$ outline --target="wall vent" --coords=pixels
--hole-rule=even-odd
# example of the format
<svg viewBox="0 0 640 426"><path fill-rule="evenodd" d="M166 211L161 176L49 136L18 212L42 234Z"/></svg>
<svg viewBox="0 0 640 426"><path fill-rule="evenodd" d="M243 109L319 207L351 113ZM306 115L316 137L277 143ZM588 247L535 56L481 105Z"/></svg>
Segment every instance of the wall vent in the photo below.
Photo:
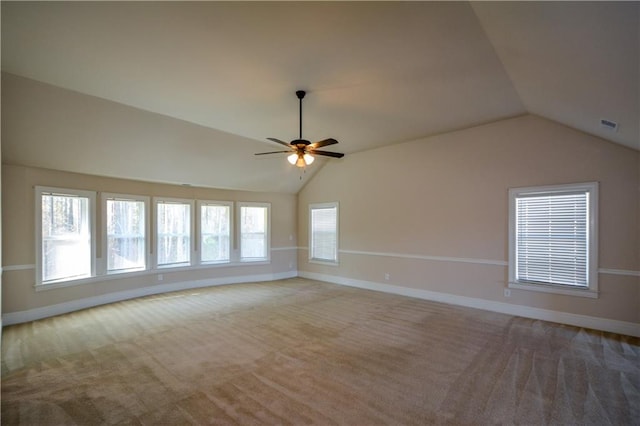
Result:
<svg viewBox="0 0 640 426"><path fill-rule="evenodd" d="M600 121L600 125L601 127L610 131L617 132L618 128L618 123L610 120L605 119L601 119Z"/></svg>

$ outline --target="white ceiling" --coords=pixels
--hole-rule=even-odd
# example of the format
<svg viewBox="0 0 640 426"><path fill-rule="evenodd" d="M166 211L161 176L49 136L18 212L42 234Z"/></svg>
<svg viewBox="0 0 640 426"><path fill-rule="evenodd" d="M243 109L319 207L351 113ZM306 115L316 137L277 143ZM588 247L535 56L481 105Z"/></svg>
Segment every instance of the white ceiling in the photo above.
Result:
<svg viewBox="0 0 640 426"><path fill-rule="evenodd" d="M331 149L347 154L528 113L536 114L640 150L640 3L466 2L250 2L2 2L2 71L8 73L214 129L200 134L200 144L225 153L164 175L162 167L134 170L140 159L133 154L130 171L125 163L110 170L108 152L100 157L97 173L140 179L249 190L295 192L306 182L284 165L284 156L268 160L246 154L280 148L264 139L271 136L287 141L298 137L298 106L295 91L300 88L310 92L304 102L303 136L311 141L332 137L341 141ZM38 148L19 145L40 143L36 138L23 141L6 138L3 125L3 161L83 172L89 157L66 163L38 157ZM144 152L146 160L160 164L183 156L183 145L166 137L159 150L156 130L145 137L138 134L132 152ZM602 117L620 123L617 134L599 127ZM109 137L82 142L102 153ZM210 172L218 166L225 169L224 175Z"/></svg>

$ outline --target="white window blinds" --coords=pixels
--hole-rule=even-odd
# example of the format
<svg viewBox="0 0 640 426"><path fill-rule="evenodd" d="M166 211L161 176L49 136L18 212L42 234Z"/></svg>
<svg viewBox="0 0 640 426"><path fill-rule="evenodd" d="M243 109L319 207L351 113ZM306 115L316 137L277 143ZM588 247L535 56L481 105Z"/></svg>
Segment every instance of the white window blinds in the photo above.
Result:
<svg viewBox="0 0 640 426"><path fill-rule="evenodd" d="M328 206L311 206L310 211L311 228L310 259L317 260L335 262L337 261L337 223L338 219L337 210L337 205L332 205Z"/></svg>
<svg viewBox="0 0 640 426"><path fill-rule="evenodd" d="M520 282L543 283L581 287L589 287L589 191L576 192L518 195L515 200L516 214L516 248L516 280Z"/></svg>

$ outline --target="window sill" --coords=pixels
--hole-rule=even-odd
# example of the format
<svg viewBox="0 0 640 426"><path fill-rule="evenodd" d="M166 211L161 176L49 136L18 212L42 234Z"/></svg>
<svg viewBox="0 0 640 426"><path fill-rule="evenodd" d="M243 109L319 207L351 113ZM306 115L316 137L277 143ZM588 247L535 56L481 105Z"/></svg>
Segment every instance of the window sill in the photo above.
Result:
<svg viewBox="0 0 640 426"><path fill-rule="evenodd" d="M572 288L567 286L547 284L540 284L517 282L509 282L508 288L512 289L516 289L549 293L590 298L598 298L598 292L587 288Z"/></svg>
<svg viewBox="0 0 640 426"><path fill-rule="evenodd" d="M270 265L270 260L257 260L255 261L242 261L219 263L211 263L196 265L185 265L169 267L170 266L162 266L155 269L144 270L132 272L110 273L105 275L101 275L73 280L50 282L52 283L36 283L34 286L36 292L76 286L115 280L120 280L149 275L173 272L183 272L195 270L224 268L231 267Z"/></svg>
<svg viewBox="0 0 640 426"><path fill-rule="evenodd" d="M308 259L309 264L310 263L323 265L330 266L339 266L339 262L337 261L333 261L318 259L310 258L312 259Z"/></svg>
<svg viewBox="0 0 640 426"><path fill-rule="evenodd" d="M107 270L105 275L111 276L122 275L129 275L146 271L147 270L143 267L139 267L141 268L122 269L116 270Z"/></svg>

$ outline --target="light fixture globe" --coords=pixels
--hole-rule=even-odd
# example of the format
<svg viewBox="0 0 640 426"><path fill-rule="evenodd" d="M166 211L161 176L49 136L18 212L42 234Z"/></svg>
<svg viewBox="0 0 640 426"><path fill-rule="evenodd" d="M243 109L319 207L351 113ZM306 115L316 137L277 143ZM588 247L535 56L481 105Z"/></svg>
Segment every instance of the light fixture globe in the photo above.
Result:
<svg viewBox="0 0 640 426"><path fill-rule="evenodd" d="M307 164L305 165L310 165L314 162L315 158L311 155L309 153L305 153L303 157L304 161Z"/></svg>
<svg viewBox="0 0 640 426"><path fill-rule="evenodd" d="M288 156L287 159L289 163L298 167L304 167L313 163L315 159L311 154L305 153L299 151Z"/></svg>

